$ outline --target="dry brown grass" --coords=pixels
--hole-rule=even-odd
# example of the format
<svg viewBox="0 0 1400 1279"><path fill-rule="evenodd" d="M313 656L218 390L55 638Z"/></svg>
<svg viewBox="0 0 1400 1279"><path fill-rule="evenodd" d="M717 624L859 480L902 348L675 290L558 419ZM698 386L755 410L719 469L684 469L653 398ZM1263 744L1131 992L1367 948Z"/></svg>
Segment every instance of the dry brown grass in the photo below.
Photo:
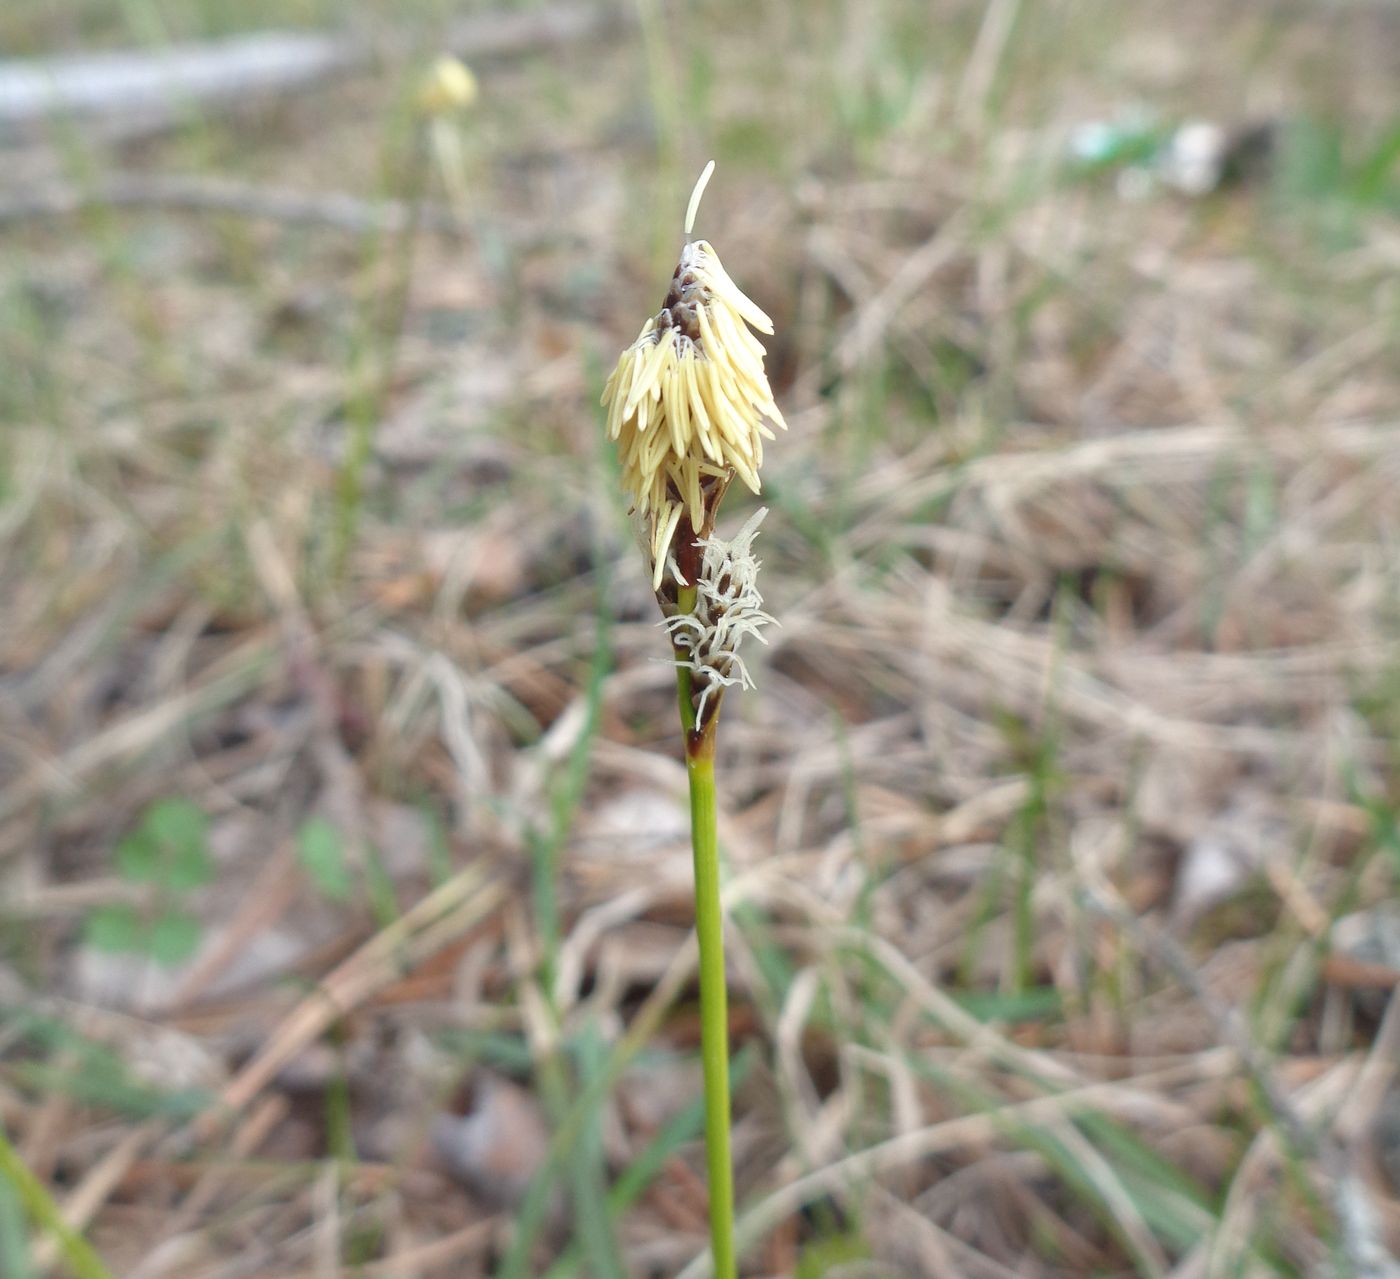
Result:
<svg viewBox="0 0 1400 1279"><path fill-rule="evenodd" d="M697 1093L686 834L670 675L594 408L603 370L654 301L695 160L720 155L702 230L776 323L774 385L792 428L767 459L764 594L783 625L721 732L733 931L733 1032L746 1062L734 1133L749 1273L972 1276L1392 1274L1400 1240L1397 958L1381 941L1396 882L1400 799L1400 440L1394 207L1302 178L1258 177L1199 202L1159 192L1138 203L1056 167L1068 127L1146 101L1164 115L1335 123L1353 151L1398 119L1396 18L1381 5L1181 7L940 5L873 3L676 10L649 51L639 30L480 67L482 103L462 127L471 204L455 212L431 175L427 226L378 233L162 199L159 174L278 192L410 197L416 161L395 107L415 68L398 62L295 101L129 146L31 145L3 156L27 193L71 183L74 149L143 204L0 222L0 409L6 482L0 525L0 1123L118 1275L141 1279L493 1273L549 1144L576 1137L544 1207L536 1268L572 1243L601 1275L609 1252L575 1223ZM161 896L116 874L112 851L154 799L191 796L209 816L216 880L189 899L204 924L200 953L173 969L83 944L95 908ZM615 1231L626 1273L699 1275L705 1223L696 1127L682 1127ZM314 814L338 828L354 888L347 902L320 892L297 860L297 834ZM353 538L342 465L361 426L371 446ZM165 1095L193 1087L204 1100L171 1115L118 1087L120 1070Z"/></svg>

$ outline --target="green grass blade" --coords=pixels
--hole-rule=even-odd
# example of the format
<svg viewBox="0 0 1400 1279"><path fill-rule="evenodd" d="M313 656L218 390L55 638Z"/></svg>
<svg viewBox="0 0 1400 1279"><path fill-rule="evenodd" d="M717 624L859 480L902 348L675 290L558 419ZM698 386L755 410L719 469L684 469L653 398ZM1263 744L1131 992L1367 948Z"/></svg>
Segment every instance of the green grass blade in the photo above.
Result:
<svg viewBox="0 0 1400 1279"><path fill-rule="evenodd" d="M614 1217L608 1208L606 1159L603 1145L600 1103L587 1118L571 1158L571 1187L574 1211L573 1220L591 1276L595 1279L626 1279L613 1227ZM576 1043L580 1077L585 1086L602 1076L606 1063L604 1046L595 1026L589 1023Z"/></svg>
<svg viewBox="0 0 1400 1279"><path fill-rule="evenodd" d="M0 1176L6 1180L30 1217L57 1240L61 1254L78 1279L114 1279L96 1251L64 1221L60 1210L41 1181L35 1176L9 1141L4 1131L0 1128Z"/></svg>
<svg viewBox="0 0 1400 1279"><path fill-rule="evenodd" d="M31 1266L23 1208L19 1196L8 1180L0 1178L0 1273L11 1279L36 1279L37 1272Z"/></svg>

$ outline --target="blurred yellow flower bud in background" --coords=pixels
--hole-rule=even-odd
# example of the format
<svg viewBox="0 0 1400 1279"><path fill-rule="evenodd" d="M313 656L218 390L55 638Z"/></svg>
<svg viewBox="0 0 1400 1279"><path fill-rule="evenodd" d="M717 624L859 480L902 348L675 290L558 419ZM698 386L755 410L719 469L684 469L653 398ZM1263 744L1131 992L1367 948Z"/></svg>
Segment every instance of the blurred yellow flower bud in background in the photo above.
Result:
<svg viewBox="0 0 1400 1279"><path fill-rule="evenodd" d="M478 82L472 71L457 58L451 55L443 55L437 59L425 77L417 97L417 107L426 116L442 116L465 110L474 104L479 94Z"/></svg>

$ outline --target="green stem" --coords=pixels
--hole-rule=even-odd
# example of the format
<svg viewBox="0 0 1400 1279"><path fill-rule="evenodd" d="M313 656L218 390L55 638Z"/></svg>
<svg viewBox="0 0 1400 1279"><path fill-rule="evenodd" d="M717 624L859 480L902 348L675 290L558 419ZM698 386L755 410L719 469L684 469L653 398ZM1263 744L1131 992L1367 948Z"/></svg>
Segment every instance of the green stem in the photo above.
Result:
<svg viewBox="0 0 1400 1279"><path fill-rule="evenodd" d="M704 732L687 731L687 755L694 859L696 926L699 948L701 1022L701 1040L705 1101L705 1127L712 1250L716 1279L734 1279L737 1270L734 1249L734 1205L730 1142L729 1052L726 980L717 831L714 762L714 719Z"/></svg>
<svg viewBox="0 0 1400 1279"><path fill-rule="evenodd" d="M699 951L702 1056L705 1102L705 1138L710 1201L709 1210L715 1279L735 1279L734 1205L730 1135L730 1106L727 995L717 829L714 759L718 711L712 712L704 724L698 722L693 699L693 674L688 668L677 666L678 704L684 733L689 784L694 867L696 928ZM679 587L677 605L679 613L693 612L698 598L695 586Z"/></svg>

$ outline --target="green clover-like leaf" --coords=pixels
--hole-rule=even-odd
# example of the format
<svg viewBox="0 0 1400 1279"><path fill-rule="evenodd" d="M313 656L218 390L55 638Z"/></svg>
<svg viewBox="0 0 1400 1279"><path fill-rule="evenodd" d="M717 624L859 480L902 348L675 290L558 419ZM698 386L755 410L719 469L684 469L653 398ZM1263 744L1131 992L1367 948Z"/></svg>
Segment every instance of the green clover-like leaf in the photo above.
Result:
<svg viewBox="0 0 1400 1279"><path fill-rule="evenodd" d="M90 946L99 950L116 953L128 953L144 949L143 924L138 914L130 905L116 904L94 908L87 916L84 928L84 941Z"/></svg>
<svg viewBox="0 0 1400 1279"><path fill-rule="evenodd" d="M325 818L317 816L308 819L301 827L297 835L298 858L303 868L321 893L335 901L348 901L353 894L354 881L346 859L343 842L337 829Z"/></svg>
<svg viewBox="0 0 1400 1279"><path fill-rule="evenodd" d="M156 845L161 863L161 880L171 889L184 890L196 888L208 883L214 876L214 868L208 846L208 817L193 801L181 798L159 800L148 808L143 818L141 832Z"/></svg>
<svg viewBox="0 0 1400 1279"><path fill-rule="evenodd" d="M175 967L192 957L199 947L203 928L198 918L185 912L169 911L154 920L145 939L143 949L158 963L167 967Z"/></svg>

